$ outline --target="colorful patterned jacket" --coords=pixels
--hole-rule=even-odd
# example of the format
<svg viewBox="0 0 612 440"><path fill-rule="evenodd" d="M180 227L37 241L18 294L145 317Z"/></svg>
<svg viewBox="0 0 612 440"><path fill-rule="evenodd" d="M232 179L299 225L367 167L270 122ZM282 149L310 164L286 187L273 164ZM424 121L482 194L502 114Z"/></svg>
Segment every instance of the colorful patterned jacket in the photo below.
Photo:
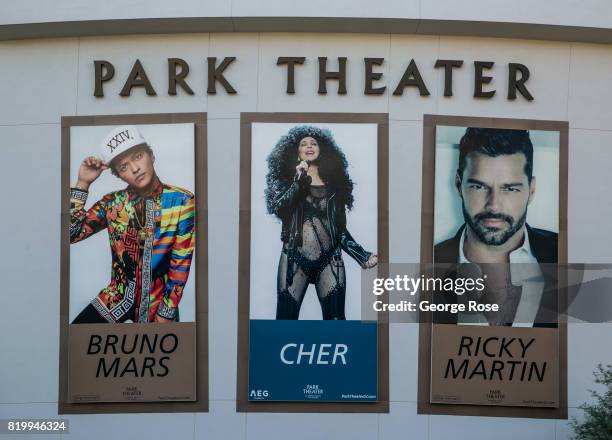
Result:
<svg viewBox="0 0 612 440"><path fill-rule="evenodd" d="M160 183L151 196L140 197L129 188L107 194L88 210L84 209L88 193L75 188L71 189L71 214L70 237L71 243L76 243L102 230L107 228L112 256L112 272L110 284L101 290L91 303L108 322L115 322L130 319L136 322L154 322L156 314L169 320L177 318L178 306L189 274L195 242L195 218L194 195L184 189Z"/></svg>

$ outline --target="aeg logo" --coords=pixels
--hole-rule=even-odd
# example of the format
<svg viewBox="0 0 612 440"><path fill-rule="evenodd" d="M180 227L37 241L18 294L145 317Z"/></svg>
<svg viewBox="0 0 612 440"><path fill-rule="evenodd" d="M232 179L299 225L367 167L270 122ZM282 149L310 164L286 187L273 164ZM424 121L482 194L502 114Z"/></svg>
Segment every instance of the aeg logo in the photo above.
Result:
<svg viewBox="0 0 612 440"><path fill-rule="evenodd" d="M267 390L251 390L249 394L249 396L250 398L261 399L269 397L269 391Z"/></svg>

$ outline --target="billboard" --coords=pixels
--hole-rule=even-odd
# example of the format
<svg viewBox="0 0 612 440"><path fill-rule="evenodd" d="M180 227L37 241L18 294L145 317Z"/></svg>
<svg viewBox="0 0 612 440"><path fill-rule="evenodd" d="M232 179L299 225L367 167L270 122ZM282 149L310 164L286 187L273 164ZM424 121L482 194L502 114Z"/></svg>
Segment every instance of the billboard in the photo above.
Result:
<svg viewBox="0 0 612 440"><path fill-rule="evenodd" d="M379 214L387 209L386 132L386 118L380 115L363 115L354 119L349 115L325 114L242 114L241 185L239 359L246 357L248 362L239 364L238 409L255 411L276 408L314 410L307 403L329 411L357 403L368 403L360 410L375 412L386 406L386 376L386 327L381 320L361 320L361 275L363 271L378 271L378 262L387 260L387 228L385 216Z"/></svg>
<svg viewBox="0 0 612 440"><path fill-rule="evenodd" d="M436 304L434 312L421 312L419 376L419 413L446 414L544 417L549 418L563 417L567 411L566 370L566 324L561 311L565 309L564 274L563 267L567 262L567 123L485 118L426 116L424 129L421 264L432 265L435 277L442 280L469 281L480 287L469 293L458 290L428 292L426 297Z"/></svg>
<svg viewBox="0 0 612 440"><path fill-rule="evenodd" d="M175 115L136 115L63 118L63 138L62 261L62 334L60 358L60 412L118 412L134 410L146 402L184 402L183 410L207 408L206 322L201 322L207 299L206 244L206 183L205 114L179 114ZM162 405L145 407L160 411Z"/></svg>

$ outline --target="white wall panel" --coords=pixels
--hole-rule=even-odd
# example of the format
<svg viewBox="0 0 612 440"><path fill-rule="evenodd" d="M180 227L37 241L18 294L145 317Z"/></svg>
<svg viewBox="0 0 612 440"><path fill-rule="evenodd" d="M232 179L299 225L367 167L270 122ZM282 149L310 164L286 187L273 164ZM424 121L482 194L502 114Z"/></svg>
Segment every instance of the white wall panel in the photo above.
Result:
<svg viewBox="0 0 612 440"><path fill-rule="evenodd" d="M60 39L33 42L26 41L0 42L0 59L2 66L0 70L0 124L57 123L61 115L74 114L76 106L76 71L78 43L77 39Z"/></svg>
<svg viewBox="0 0 612 440"><path fill-rule="evenodd" d="M208 121L208 160L209 166L208 191L209 277L209 387L211 400L235 400L236 390L236 362L238 291L238 240L239 150L239 130L240 124L238 119L220 119Z"/></svg>
<svg viewBox="0 0 612 440"><path fill-rule="evenodd" d="M612 130L612 108L610 104L612 97L612 88L610 84L610 73L612 69L612 46L606 45L600 45L578 44L574 43L571 48L572 58L569 87L568 115L571 128L587 128L605 130Z"/></svg>
<svg viewBox="0 0 612 440"><path fill-rule="evenodd" d="M568 406L575 408L586 402L593 402L589 389L595 389L593 373L598 364L607 365L612 365L612 352L603 348L597 341L608 341L612 332L612 323L569 323L568 328Z"/></svg>
<svg viewBox="0 0 612 440"><path fill-rule="evenodd" d="M157 414L150 413L148 414L110 414L61 416L69 420L70 428L70 433L64 437L68 439L107 440L110 438L115 439L180 440L194 440L194 433L195 415L191 413Z"/></svg>
<svg viewBox="0 0 612 440"><path fill-rule="evenodd" d="M458 20L474 20L476 16L487 21L498 21L521 22L525 20L521 15L521 11L515 2L504 2L500 1L493 3L482 0L468 0L460 2L454 2L451 0L435 0L422 2L421 17L433 19Z"/></svg>
<svg viewBox="0 0 612 440"><path fill-rule="evenodd" d="M293 440L330 439L338 439L345 438L355 440L370 440L378 436L378 414L312 414L262 413L248 413L247 418L247 440L256 440L274 438L285 438L289 437Z"/></svg>
<svg viewBox="0 0 612 440"><path fill-rule="evenodd" d="M210 402L208 413L197 413L195 416L195 422L194 439L220 440L227 439L245 439L246 435L246 413L236 413L234 401L219 401Z"/></svg>
<svg viewBox="0 0 612 440"><path fill-rule="evenodd" d="M237 17L319 17L370 17L393 18L415 18L419 16L419 0L394 1L348 0L339 0L331 2L327 0L315 0L307 2L298 0L268 0L261 2L255 2L248 0L232 0L232 16Z"/></svg>
<svg viewBox="0 0 612 440"><path fill-rule="evenodd" d="M488 440L492 438L499 440L527 439L532 440L555 440L555 421L542 419L528 419L483 417L436 416L432 415L429 422L430 426L429 440L443 440L451 438L478 440Z"/></svg>
<svg viewBox="0 0 612 440"><path fill-rule="evenodd" d="M418 346L419 327L418 323L391 323L389 327L389 344L391 348L389 352L390 393L390 398L391 402L408 402L416 404L417 400L418 378L418 364L415 350Z"/></svg>
<svg viewBox="0 0 612 440"><path fill-rule="evenodd" d="M379 417L379 432L378 439L383 440L409 439L418 440L429 439L429 415L419 415L416 413L417 409L416 403L398 402L392 402L390 406L390 410L388 414L381 414Z"/></svg>
<svg viewBox="0 0 612 440"><path fill-rule="evenodd" d="M224 57L237 57L228 67L224 73L225 78L238 93L229 95L221 85L217 82L217 94L208 96L208 119L223 118L239 118L241 112L252 112L256 110L258 92L259 58L259 34L231 34L227 33L221 34L217 33L210 36L210 52L209 56L217 58L217 64L220 64ZM198 79L205 84L207 77Z"/></svg>
<svg viewBox="0 0 612 440"><path fill-rule="evenodd" d="M363 95L365 78L364 69L364 57L374 57L389 58L389 35L321 34L283 34L267 33L260 36L260 48L259 90L257 110L264 112L351 112L372 113L388 111L388 95L367 97ZM338 80L327 81L327 95L318 95L319 67L318 57L327 57L327 71L338 71L338 57L347 57L346 74L347 95L338 95ZM295 95L286 94L287 74L287 66L276 66L278 56L306 57L304 65L295 67ZM389 64L386 63L376 70L388 77Z"/></svg>
<svg viewBox="0 0 612 440"><path fill-rule="evenodd" d="M201 0L175 0L171 2L152 2L145 0L132 0L128 1L116 0L108 0L102 9L97 2L85 2L78 0L63 0L59 2L50 2L43 0L21 0L10 5L5 3L0 10L0 23L5 24L34 23L60 21L119 19L170 17L196 17L200 16L215 17L231 16L231 1Z"/></svg>
<svg viewBox="0 0 612 440"><path fill-rule="evenodd" d="M422 179L421 167L422 147L422 123L418 121L399 121L391 120L389 124L389 152L390 156L389 165L389 246L391 263L416 263L420 261L421 195L420 191Z"/></svg>
<svg viewBox="0 0 612 440"><path fill-rule="evenodd" d="M611 14L610 5L606 0L591 0L587 1L565 0L556 0L552 2L544 0L520 0L513 2L478 0L466 0L459 2L451 0L421 0L421 19L434 19L528 23L534 23L599 27L609 27Z"/></svg>
<svg viewBox="0 0 612 440"><path fill-rule="evenodd" d="M400 2L394 0L358 1L344 0L329 2L318 0L312 2L272 0L253 2L246 0L203 1L193 0L181 0L151 3L144 0L132 0L128 2L117 0L108 0L102 10L96 3L88 3L77 0L65 0L51 3L44 0L24 0L1 6L0 24L14 24L65 21L96 20L172 17L358 17L450 20L491 21L528 23L556 24L595 27L610 27L611 5L605 0L557 0L553 6L547 0L521 0L513 3L497 1L473 0L458 2L450 0L412 0Z"/></svg>
<svg viewBox="0 0 612 440"><path fill-rule="evenodd" d="M570 408L568 412L568 420L558 420L556 424L556 440L575 440L573 429L571 427L571 421L575 418L581 424L584 420L584 413L582 410L575 408Z"/></svg>
<svg viewBox="0 0 612 440"><path fill-rule="evenodd" d="M439 59L452 59L464 61L463 67L454 70L453 79L453 97L438 96L438 113L444 114L491 117L508 117L559 120L567 120L567 95L570 52L568 43L559 43L464 37L440 37ZM534 97L534 101L528 101L517 92L516 100L507 100L508 75L508 66L510 62L525 64L530 69L530 79L524 84ZM484 85L482 90L497 90L491 99L474 98L474 61L491 61L495 63L492 69L484 69L484 75L493 77L491 83ZM444 75L440 74L438 87L443 91Z"/></svg>
<svg viewBox="0 0 612 440"><path fill-rule="evenodd" d="M420 242L422 119L426 113L567 120L572 128L569 139L569 261L610 263L612 243L605 233L612 210L612 202L604 179L612 165L612 136L609 82L612 65L609 46L496 39L393 35L253 33L247 34L198 34L45 40L0 43L0 91L3 98L0 108L0 184L16 191L2 212L3 248L8 250L1 259L5 311L0 328L5 337L0 340L0 367L0 417L54 415L57 401L59 317L60 115L75 115L208 111L209 299L209 414L71 416L71 439L143 436L150 438L286 438L340 438L488 438L569 439L570 432L565 421L468 417L417 416L418 326L394 323L390 329L390 414L244 414L235 412L236 377L239 162L240 112L389 112L390 187L389 198L390 257L392 262L418 262ZM608 340L610 325L569 325L569 407L589 401L593 370L598 363L612 363L611 355L586 341ZM206 96L206 56L237 56L225 75L239 93L230 97L219 86L217 96ZM337 83L329 80L327 96L318 96L318 56L328 56L328 69L335 70L338 56L347 56L347 96L336 95ZM525 63L532 72L527 86L536 100L506 101L507 62ZM473 60L496 61L494 70L496 95L491 101L473 99ZM196 95L167 96L167 60L179 56L190 64L188 82ZM117 96L136 58L140 59L159 96L151 97L136 89L128 99ZM408 88L400 98L390 95L411 58L416 61L432 96L422 98ZM378 68L388 89L383 96L364 96L364 57L385 57L385 63ZM106 59L116 66L115 78L105 85L105 98L93 98L93 59ZM443 72L432 67L437 58L464 59L465 65L454 73L454 97L443 98ZM306 56L306 64L296 67L296 95L286 95L286 68L275 65L278 56ZM411 6L379 2L380 14L411 14ZM248 3L235 1L233 14L252 12ZM273 1L260 14L289 7ZM512 16L516 12L499 8L490 17ZM175 2L177 14L193 2ZM363 14L374 16L368 5L359 1ZM168 14L162 9L150 7L147 14ZM470 2L463 13L468 14L479 2ZM561 19L567 1L555 13ZM229 1L215 9L224 14ZM138 1L126 5L126 16ZM39 13L53 16L43 5ZM449 6L446 15L460 14ZM442 12L442 1L431 5ZM597 21L587 15L575 19ZM352 12L348 5L338 15Z"/></svg>
<svg viewBox="0 0 612 440"><path fill-rule="evenodd" d="M390 56L386 61L389 65L390 72L385 81L387 88L386 92L389 102L389 110L390 118L394 120L422 120L423 114L437 113L438 101L438 96L443 93L443 89L440 85L440 78L443 73L443 69L435 69L434 64L439 55L440 37L436 36L421 36L391 35L391 41ZM392 95L410 63L413 58L430 95L422 97L416 87L405 87L402 95Z"/></svg>
<svg viewBox="0 0 612 440"><path fill-rule="evenodd" d="M31 403L29 404L0 404L0 419L53 419L57 418L57 403ZM35 438L42 440L60 440L62 434L58 433L38 433ZM25 437L23 433L16 433L14 434L2 434L2 440L21 440Z"/></svg>
<svg viewBox="0 0 612 440"><path fill-rule="evenodd" d="M606 232L610 224L609 218L612 213L612 199L609 186L604 177L609 175L612 164L612 132L596 130L570 130L569 136L568 167L568 262L573 263L605 263L610 264L612 260L612 239Z"/></svg>
<svg viewBox="0 0 612 440"><path fill-rule="evenodd" d="M0 403L56 402L58 385L59 309L60 153L60 124L49 125L28 125L0 127L0 150L2 157L0 168L0 184L5 190L5 201L0 222L3 232L1 266L3 316L0 322L0 373Z"/></svg>
<svg viewBox="0 0 612 440"><path fill-rule="evenodd" d="M79 48L78 115L191 112L205 112L207 107L206 81L207 75L207 59L209 47L209 34L198 34L196 35L153 35L129 37L99 37L81 38ZM181 58L189 64L190 70L185 80L195 94L189 95L177 86L177 95L168 95L168 58ZM140 61L157 96L147 96L144 87L133 87L130 97L124 97L119 95L137 59ZM114 77L103 85L104 97L94 97L94 60L106 60L114 65L115 73Z"/></svg>

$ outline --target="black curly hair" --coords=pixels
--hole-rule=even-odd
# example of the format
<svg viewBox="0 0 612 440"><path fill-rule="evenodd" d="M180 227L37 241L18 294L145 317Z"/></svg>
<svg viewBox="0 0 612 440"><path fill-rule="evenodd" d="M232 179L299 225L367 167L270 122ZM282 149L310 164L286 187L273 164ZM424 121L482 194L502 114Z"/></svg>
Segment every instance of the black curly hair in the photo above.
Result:
<svg viewBox="0 0 612 440"><path fill-rule="evenodd" d="M469 154L475 152L483 154L492 157L496 157L501 155L524 154L526 159L524 171L531 183L533 172L533 145L531 141L529 132L524 130L468 127L460 141L459 146L459 163L457 172L459 177L463 177L463 172L466 166L466 159Z"/></svg>
<svg viewBox="0 0 612 440"><path fill-rule="evenodd" d="M306 137L313 137L317 142L320 149L319 157L314 163L318 166L319 176L331 191L336 193L337 200L348 209L352 208L354 199L352 193L354 185L348 174L348 164L344 154L336 143L330 130L307 125L292 127L287 134L282 136L275 145L267 159L268 165L268 173L266 177L266 185L265 196L267 209L270 214L274 214L273 205L274 200L292 184L296 171L299 142Z"/></svg>

